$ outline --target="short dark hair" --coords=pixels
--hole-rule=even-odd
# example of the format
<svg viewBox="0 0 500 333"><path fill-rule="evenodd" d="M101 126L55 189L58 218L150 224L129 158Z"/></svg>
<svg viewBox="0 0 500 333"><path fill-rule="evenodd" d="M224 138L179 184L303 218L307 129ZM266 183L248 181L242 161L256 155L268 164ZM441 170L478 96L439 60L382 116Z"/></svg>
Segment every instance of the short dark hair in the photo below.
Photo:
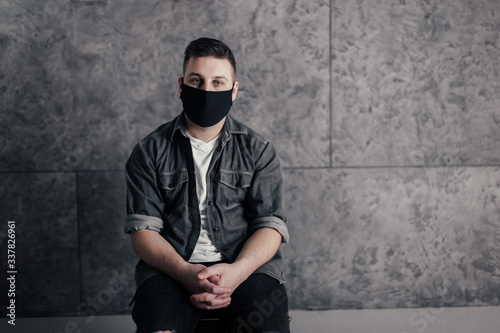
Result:
<svg viewBox="0 0 500 333"><path fill-rule="evenodd" d="M185 50L184 54L183 71L184 74L188 63L191 58L209 57L211 56L220 59L227 59L230 63L233 69L235 76L236 72L236 64L234 56L230 48L220 40L204 37L191 41Z"/></svg>

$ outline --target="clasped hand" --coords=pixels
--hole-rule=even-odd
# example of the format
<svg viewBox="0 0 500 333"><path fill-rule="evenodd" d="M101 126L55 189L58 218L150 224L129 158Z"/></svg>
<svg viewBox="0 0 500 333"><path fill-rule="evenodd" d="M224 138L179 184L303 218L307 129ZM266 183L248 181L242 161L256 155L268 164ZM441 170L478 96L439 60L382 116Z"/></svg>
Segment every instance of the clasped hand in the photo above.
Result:
<svg viewBox="0 0 500 333"><path fill-rule="evenodd" d="M186 272L183 284L192 294L190 298L191 303L196 307L202 309L217 309L227 307L231 301L231 294L245 279L241 271L237 269L231 264L217 264L209 267L199 264L190 264L188 272Z"/></svg>

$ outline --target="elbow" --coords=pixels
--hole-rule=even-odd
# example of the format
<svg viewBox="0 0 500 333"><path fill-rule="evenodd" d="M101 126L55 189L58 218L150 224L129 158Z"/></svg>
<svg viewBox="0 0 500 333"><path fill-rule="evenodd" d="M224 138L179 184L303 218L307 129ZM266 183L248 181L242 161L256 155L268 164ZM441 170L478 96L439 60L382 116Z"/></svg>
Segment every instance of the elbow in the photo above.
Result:
<svg viewBox="0 0 500 333"><path fill-rule="evenodd" d="M148 243L147 238L151 237L151 233L155 231L148 230L143 229L139 230L130 231L132 249L141 259L144 252L145 247Z"/></svg>

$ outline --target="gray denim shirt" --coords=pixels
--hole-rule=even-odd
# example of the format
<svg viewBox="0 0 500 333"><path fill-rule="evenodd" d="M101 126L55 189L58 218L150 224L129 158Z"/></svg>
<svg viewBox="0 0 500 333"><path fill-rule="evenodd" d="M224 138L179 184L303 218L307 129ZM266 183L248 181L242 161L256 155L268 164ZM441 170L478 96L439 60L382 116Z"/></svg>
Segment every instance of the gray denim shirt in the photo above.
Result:
<svg viewBox="0 0 500 333"><path fill-rule="evenodd" d="M209 235L214 245L230 262L234 262L247 239L255 231L260 228L271 228L281 233L284 244L290 240L282 201L283 187L280 163L273 145L251 129L235 120L231 116L227 116L219 141L207 173L207 210ZM147 229L159 232L174 248L186 262L191 256L200 233L201 223L195 188L194 171L190 171L189 159L192 153L186 131L184 112L171 121L163 125L136 144L126 164L127 198L127 216L124 229L127 233L136 230ZM272 259L259 268L256 272L265 273L283 283L281 254L279 250ZM136 282L138 286L148 278L160 272L140 260L136 267Z"/></svg>

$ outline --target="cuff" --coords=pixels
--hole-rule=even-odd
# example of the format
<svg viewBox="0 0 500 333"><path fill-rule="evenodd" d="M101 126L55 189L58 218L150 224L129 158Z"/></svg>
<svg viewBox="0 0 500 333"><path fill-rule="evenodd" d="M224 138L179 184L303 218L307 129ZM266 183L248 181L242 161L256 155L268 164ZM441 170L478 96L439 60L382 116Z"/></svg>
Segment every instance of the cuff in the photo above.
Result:
<svg viewBox="0 0 500 333"><path fill-rule="evenodd" d="M150 216L138 214L131 214L126 216L124 231L125 233L129 233L133 231L145 229L161 232L163 229L163 220L157 217Z"/></svg>
<svg viewBox="0 0 500 333"><path fill-rule="evenodd" d="M275 230L282 235L282 243L289 243L289 234L288 229L284 221L274 216L264 217L258 218L253 221L250 230L250 234L257 230L261 228L270 228Z"/></svg>

